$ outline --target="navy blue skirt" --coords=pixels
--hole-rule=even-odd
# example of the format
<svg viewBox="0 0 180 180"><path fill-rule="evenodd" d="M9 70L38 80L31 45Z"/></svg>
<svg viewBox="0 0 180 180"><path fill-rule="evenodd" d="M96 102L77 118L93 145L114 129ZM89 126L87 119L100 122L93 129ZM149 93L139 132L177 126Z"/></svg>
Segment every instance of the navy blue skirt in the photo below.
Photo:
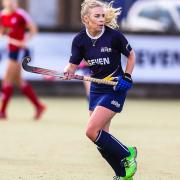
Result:
<svg viewBox="0 0 180 180"><path fill-rule="evenodd" d="M9 59L13 61L16 61L21 62L24 57L29 56L30 56L30 50L27 48L23 49L23 48L17 51L13 52L10 51L8 55Z"/></svg>
<svg viewBox="0 0 180 180"><path fill-rule="evenodd" d="M102 106L113 111L113 112L120 113L122 111L123 107L127 94L126 92L120 92L104 93L100 93L90 92L89 101L89 110L92 111L98 106Z"/></svg>

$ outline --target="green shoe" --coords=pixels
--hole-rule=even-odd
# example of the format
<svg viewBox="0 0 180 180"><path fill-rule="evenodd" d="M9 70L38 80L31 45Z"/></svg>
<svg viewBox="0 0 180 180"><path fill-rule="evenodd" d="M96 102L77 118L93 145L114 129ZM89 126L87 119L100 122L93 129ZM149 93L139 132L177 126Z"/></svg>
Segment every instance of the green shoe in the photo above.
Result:
<svg viewBox="0 0 180 180"><path fill-rule="evenodd" d="M128 177L130 178L126 177L128 178L125 177L122 177L122 180L133 180L133 177Z"/></svg>
<svg viewBox="0 0 180 180"><path fill-rule="evenodd" d="M122 164L125 168L126 175L123 180L132 180L131 177L136 173L137 169L137 164L136 159L137 155L137 151L136 147L128 147L129 153L130 151L130 156L129 156L122 160Z"/></svg>

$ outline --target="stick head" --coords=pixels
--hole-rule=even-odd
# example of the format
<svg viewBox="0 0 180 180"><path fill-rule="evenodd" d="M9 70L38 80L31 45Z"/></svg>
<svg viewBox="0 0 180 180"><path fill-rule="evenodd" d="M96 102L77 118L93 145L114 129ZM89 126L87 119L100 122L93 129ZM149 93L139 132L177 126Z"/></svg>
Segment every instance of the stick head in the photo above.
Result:
<svg viewBox="0 0 180 180"><path fill-rule="evenodd" d="M31 65L27 65L30 63L31 59L32 58L28 56L24 58L22 62L22 66L24 70L30 72L30 73L34 73L44 75L61 78L64 78L64 73L53 70L43 68L37 67Z"/></svg>
<svg viewBox="0 0 180 180"><path fill-rule="evenodd" d="M24 61L27 61L28 64L31 60L31 57L28 56L24 58Z"/></svg>
<svg viewBox="0 0 180 180"><path fill-rule="evenodd" d="M31 58L28 56L24 58L22 62L22 65L23 69L26 69L27 64L31 61Z"/></svg>
<svg viewBox="0 0 180 180"><path fill-rule="evenodd" d="M31 61L31 57L28 56L24 58L22 62L22 66L25 71L27 71L31 72L32 70L32 69L29 65L28 67L28 63L32 62Z"/></svg>

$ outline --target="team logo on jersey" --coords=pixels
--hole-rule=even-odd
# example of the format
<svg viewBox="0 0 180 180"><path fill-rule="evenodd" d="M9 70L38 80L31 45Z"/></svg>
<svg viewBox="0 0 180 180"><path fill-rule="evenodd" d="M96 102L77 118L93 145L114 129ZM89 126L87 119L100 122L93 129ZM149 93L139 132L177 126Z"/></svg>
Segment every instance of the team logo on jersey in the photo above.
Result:
<svg viewBox="0 0 180 180"><path fill-rule="evenodd" d="M98 65L103 65L101 66L110 64L110 60L108 56L107 58L101 58L89 60L87 61L90 67L91 66Z"/></svg>
<svg viewBox="0 0 180 180"><path fill-rule="evenodd" d="M112 100L111 103L113 105L117 107L115 108L120 108L121 105L120 105L118 101Z"/></svg>
<svg viewBox="0 0 180 180"><path fill-rule="evenodd" d="M108 52L108 53L112 52L112 49L107 47L102 47L101 50L101 52Z"/></svg>
<svg viewBox="0 0 180 180"><path fill-rule="evenodd" d="M17 20L15 17L11 19L11 23L14 24L18 21Z"/></svg>

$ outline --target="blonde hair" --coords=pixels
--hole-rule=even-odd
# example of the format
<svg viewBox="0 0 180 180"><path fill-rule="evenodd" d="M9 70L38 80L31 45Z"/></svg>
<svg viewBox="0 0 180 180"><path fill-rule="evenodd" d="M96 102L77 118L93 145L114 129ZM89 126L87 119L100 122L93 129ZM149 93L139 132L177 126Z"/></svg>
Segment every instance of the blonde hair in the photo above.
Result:
<svg viewBox="0 0 180 180"><path fill-rule="evenodd" d="M89 9L92 9L96 7L103 7L105 10L105 25L110 27L114 29L119 28L119 26L117 22L117 19L118 17L121 13L121 8L113 8L113 1L109 2L111 3L106 3L99 0L84 0L84 1L81 5L81 18L83 23L84 23L83 18L84 16L88 14Z"/></svg>

